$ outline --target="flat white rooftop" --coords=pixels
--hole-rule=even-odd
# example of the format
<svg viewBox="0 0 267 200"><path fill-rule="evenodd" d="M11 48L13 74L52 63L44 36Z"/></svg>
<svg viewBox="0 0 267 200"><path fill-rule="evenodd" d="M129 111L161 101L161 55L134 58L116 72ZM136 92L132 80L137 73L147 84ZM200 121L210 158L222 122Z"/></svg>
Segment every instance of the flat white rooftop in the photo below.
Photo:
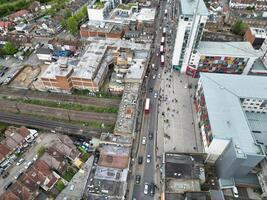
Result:
<svg viewBox="0 0 267 200"><path fill-rule="evenodd" d="M180 3L180 15L187 15L192 16L194 13L197 6L198 4L197 14L204 16L208 16L209 14L208 10L203 0L181 0Z"/></svg>
<svg viewBox="0 0 267 200"><path fill-rule="evenodd" d="M250 43L248 42L211 42L203 41L199 43L199 45L198 52L202 55L206 55L217 56L215 55L234 57L247 57L249 58L254 57L258 58L260 55L260 53L254 49Z"/></svg>

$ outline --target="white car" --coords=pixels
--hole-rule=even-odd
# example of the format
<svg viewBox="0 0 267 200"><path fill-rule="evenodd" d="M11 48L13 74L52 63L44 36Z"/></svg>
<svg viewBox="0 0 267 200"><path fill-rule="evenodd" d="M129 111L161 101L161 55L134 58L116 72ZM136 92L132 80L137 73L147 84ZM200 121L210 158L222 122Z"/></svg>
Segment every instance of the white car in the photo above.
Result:
<svg viewBox="0 0 267 200"><path fill-rule="evenodd" d="M22 163L26 160L22 158L15 164L18 166L22 164Z"/></svg>
<svg viewBox="0 0 267 200"><path fill-rule="evenodd" d="M156 77L156 75L153 75L152 79L154 80Z"/></svg>
<svg viewBox="0 0 267 200"><path fill-rule="evenodd" d="M151 162L151 154L150 156L148 153L146 162L149 163Z"/></svg>
<svg viewBox="0 0 267 200"><path fill-rule="evenodd" d="M31 161L29 161L25 166L24 168L27 169L31 166L33 162Z"/></svg>
<svg viewBox="0 0 267 200"><path fill-rule="evenodd" d="M149 186L148 183L145 183L144 188L144 194L148 195L146 194L148 194L148 190Z"/></svg>
<svg viewBox="0 0 267 200"><path fill-rule="evenodd" d="M142 144L145 145L146 143L146 137L143 137L142 140Z"/></svg>
<svg viewBox="0 0 267 200"><path fill-rule="evenodd" d="M235 198L239 198L239 196L238 191L236 187L233 187L232 189L233 195Z"/></svg>
<svg viewBox="0 0 267 200"><path fill-rule="evenodd" d="M36 155L33 157L33 161L36 161L38 159L38 155Z"/></svg>
<svg viewBox="0 0 267 200"><path fill-rule="evenodd" d="M161 78L161 74L159 72L158 77L159 80Z"/></svg>
<svg viewBox="0 0 267 200"><path fill-rule="evenodd" d="M158 96L157 92L155 92L154 97L155 98L159 97Z"/></svg>

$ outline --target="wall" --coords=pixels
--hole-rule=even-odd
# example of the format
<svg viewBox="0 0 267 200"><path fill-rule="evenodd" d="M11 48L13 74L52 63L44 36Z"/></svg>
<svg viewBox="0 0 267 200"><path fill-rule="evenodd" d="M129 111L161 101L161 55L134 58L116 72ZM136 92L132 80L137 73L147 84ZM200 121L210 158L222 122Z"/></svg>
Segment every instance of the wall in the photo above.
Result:
<svg viewBox="0 0 267 200"><path fill-rule="evenodd" d="M227 147L231 141L229 140L213 138L213 139L206 151L207 154L208 152L207 162L215 163L216 161L219 157L224 151Z"/></svg>

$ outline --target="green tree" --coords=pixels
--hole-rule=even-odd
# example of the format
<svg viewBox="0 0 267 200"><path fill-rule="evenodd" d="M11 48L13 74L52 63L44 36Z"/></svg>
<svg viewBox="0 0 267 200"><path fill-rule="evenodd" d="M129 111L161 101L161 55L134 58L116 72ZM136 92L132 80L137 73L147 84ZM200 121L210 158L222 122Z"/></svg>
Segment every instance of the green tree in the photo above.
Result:
<svg viewBox="0 0 267 200"><path fill-rule="evenodd" d="M244 36L242 35L244 35L247 28L247 24L242 21L243 20L238 20L232 27L232 32L238 35Z"/></svg>
<svg viewBox="0 0 267 200"><path fill-rule="evenodd" d="M68 8L65 12L65 18L68 18L72 16L72 14L70 10Z"/></svg>
<svg viewBox="0 0 267 200"><path fill-rule="evenodd" d="M65 18L64 20L63 18L60 23L63 29L64 28L65 29L67 25L66 22Z"/></svg>
<svg viewBox="0 0 267 200"><path fill-rule="evenodd" d="M17 48L16 47L13 43L9 42L6 42L3 48L5 54L8 55L13 55L17 52Z"/></svg>
<svg viewBox="0 0 267 200"><path fill-rule="evenodd" d="M69 17L67 21L67 28L69 32L73 35L77 34L78 32L78 23L75 17L71 16L73 17Z"/></svg>
<svg viewBox="0 0 267 200"><path fill-rule="evenodd" d="M88 15L87 8L86 6L83 6L81 10L85 18L86 17L87 19Z"/></svg>

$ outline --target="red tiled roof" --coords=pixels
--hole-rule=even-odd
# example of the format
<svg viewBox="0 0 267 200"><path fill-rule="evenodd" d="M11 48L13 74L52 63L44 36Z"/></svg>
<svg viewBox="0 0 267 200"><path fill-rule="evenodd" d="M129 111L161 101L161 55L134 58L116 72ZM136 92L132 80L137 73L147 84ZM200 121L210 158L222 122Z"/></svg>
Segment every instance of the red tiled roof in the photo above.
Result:
<svg viewBox="0 0 267 200"><path fill-rule="evenodd" d="M0 154L4 157L9 154L11 150L6 146L5 145L0 143ZM1 157L0 159L1 161Z"/></svg>
<svg viewBox="0 0 267 200"><path fill-rule="evenodd" d="M0 198L2 200L20 200L20 198L16 196L13 192L9 191L5 192Z"/></svg>
<svg viewBox="0 0 267 200"><path fill-rule="evenodd" d="M28 188L29 188L29 190L35 193L38 191L39 187L39 186L29 175L25 174L20 178L20 180L21 184Z"/></svg>
<svg viewBox="0 0 267 200"><path fill-rule="evenodd" d="M26 199L28 200L32 199L32 194L27 187L24 186L17 182L16 182L11 185L9 190L13 192L15 196L16 195L18 197L20 198L18 199L24 199L22 200Z"/></svg>
<svg viewBox="0 0 267 200"><path fill-rule="evenodd" d="M114 155L109 155L101 153L100 156L98 163L99 166L109 167L123 169L128 167L129 158L128 156Z"/></svg>
<svg viewBox="0 0 267 200"><path fill-rule="evenodd" d="M17 133L18 131L18 135L19 133L22 137L26 138L30 133L30 132L26 127L22 126L23 127L18 128Z"/></svg>
<svg viewBox="0 0 267 200"><path fill-rule="evenodd" d="M14 19L18 17L20 17L24 15L29 13L29 11L24 9L22 10L21 10L11 14L11 15L8 16L9 19Z"/></svg>
<svg viewBox="0 0 267 200"><path fill-rule="evenodd" d="M38 185L42 185L45 180L45 176L43 175L37 170L33 168L29 168L31 169L26 173L28 177L29 177Z"/></svg>
<svg viewBox="0 0 267 200"><path fill-rule="evenodd" d="M5 28L7 28L12 25L12 22L6 21L0 21L0 27Z"/></svg>
<svg viewBox="0 0 267 200"><path fill-rule="evenodd" d="M46 185L49 189L50 188L57 182L58 178L57 178L53 175L52 177Z"/></svg>
<svg viewBox="0 0 267 200"><path fill-rule="evenodd" d="M52 173L49 166L43 161L41 160L37 160L33 166L35 169L39 171L42 175L47 176L51 175Z"/></svg>

